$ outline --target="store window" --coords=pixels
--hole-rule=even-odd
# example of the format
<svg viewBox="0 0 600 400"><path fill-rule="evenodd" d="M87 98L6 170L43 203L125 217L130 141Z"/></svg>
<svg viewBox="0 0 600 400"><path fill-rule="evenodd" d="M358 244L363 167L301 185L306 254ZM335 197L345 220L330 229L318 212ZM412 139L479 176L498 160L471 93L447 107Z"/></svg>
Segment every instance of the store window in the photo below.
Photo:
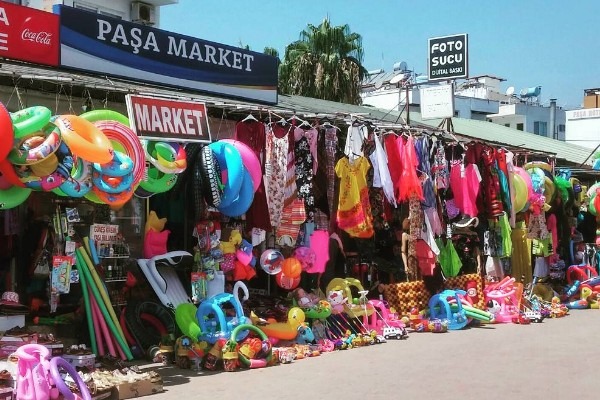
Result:
<svg viewBox="0 0 600 400"><path fill-rule="evenodd" d="M559 124L558 127L558 131L561 132L565 132L565 125L563 124Z"/></svg>
<svg viewBox="0 0 600 400"><path fill-rule="evenodd" d="M547 134L547 123L542 121L535 121L534 124L534 131L533 133L537 135L546 136Z"/></svg>
<svg viewBox="0 0 600 400"><path fill-rule="evenodd" d="M522 123L517 123L516 125L516 129L520 131L523 131L524 129L524 124Z"/></svg>

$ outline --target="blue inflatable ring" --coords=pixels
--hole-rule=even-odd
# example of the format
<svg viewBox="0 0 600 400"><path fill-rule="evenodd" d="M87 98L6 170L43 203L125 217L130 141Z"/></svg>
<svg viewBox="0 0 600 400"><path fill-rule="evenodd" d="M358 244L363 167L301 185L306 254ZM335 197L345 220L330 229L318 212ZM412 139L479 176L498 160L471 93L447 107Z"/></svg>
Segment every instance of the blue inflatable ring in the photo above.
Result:
<svg viewBox="0 0 600 400"><path fill-rule="evenodd" d="M251 205L253 201L254 197L254 186L252 178L249 172L244 168L244 174L241 188L239 192L238 198L233 201L229 206L225 207L219 206L218 208L220 212L226 216L231 217L237 217L242 215L247 212Z"/></svg>
<svg viewBox="0 0 600 400"><path fill-rule="evenodd" d="M238 150L232 145L228 143L218 141L210 144L209 145L215 156L222 172L222 173L226 172L227 179L223 181L224 186L223 193L219 206L225 208L234 202L238 197L244 178L244 168L241 156Z"/></svg>
<svg viewBox="0 0 600 400"><path fill-rule="evenodd" d="M113 177L104 175L94 170L92 178L93 184L101 191L108 194L118 194L123 192L131 188L133 181L133 175L132 173L122 176L117 176Z"/></svg>
<svg viewBox="0 0 600 400"><path fill-rule="evenodd" d="M113 160L110 162L105 164L93 163L94 170L103 175L114 177L120 177L125 176L132 173L134 167L132 159L126 154L118 151L113 151Z"/></svg>
<svg viewBox="0 0 600 400"><path fill-rule="evenodd" d="M91 173L92 167L91 163L78 157L71 172L71 176L64 181L59 188L67 196L75 198L80 198L89 193L92 188Z"/></svg>

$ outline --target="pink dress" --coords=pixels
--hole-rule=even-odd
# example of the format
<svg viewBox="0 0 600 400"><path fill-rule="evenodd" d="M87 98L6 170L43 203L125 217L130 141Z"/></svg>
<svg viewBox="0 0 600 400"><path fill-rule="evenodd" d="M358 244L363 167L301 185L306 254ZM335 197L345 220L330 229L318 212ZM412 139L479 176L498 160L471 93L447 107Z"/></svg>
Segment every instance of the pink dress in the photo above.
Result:
<svg viewBox="0 0 600 400"><path fill-rule="evenodd" d="M423 200L422 186L417 174L418 160L414 145L414 140L411 135L399 151L402 158L402 170L400 180L399 202L410 200L411 195L415 195L419 200ZM398 139L397 143L401 141Z"/></svg>
<svg viewBox="0 0 600 400"><path fill-rule="evenodd" d="M450 183L454 197L454 201L457 208L465 215L473 217L478 216L477 199L479 194L481 178L478 171L478 167L474 164L465 165L459 162L451 165L450 178Z"/></svg>

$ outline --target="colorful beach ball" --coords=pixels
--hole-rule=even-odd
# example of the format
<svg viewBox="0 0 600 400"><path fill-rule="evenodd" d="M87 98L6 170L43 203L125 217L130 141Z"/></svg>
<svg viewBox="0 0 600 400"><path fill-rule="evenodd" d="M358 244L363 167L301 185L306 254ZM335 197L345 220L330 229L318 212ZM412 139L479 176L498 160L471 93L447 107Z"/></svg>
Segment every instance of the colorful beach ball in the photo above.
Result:
<svg viewBox="0 0 600 400"><path fill-rule="evenodd" d="M285 259L283 255L280 251L272 249L266 249L262 254L260 258L260 264L262 268L267 274L272 275L276 275L281 272L283 262Z"/></svg>

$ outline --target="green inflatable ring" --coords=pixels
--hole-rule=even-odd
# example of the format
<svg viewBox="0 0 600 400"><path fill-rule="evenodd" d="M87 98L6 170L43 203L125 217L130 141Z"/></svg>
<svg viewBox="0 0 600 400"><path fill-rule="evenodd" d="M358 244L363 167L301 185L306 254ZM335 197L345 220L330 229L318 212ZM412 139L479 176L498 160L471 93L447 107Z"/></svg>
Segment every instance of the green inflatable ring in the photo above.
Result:
<svg viewBox="0 0 600 400"><path fill-rule="evenodd" d="M237 344L236 338L240 332L245 330L249 330L257 334L262 341L268 345L268 351L266 355L263 359L249 359L245 357L242 353L238 351L238 356L240 363L246 367L251 368L257 368L264 367L268 365L272 358L272 350L269 339L266 334L254 325L246 324L241 324L236 327L232 332L230 338L224 348L237 348L238 342Z"/></svg>
<svg viewBox="0 0 600 400"><path fill-rule="evenodd" d="M106 120L109 121L115 121L123 124L130 128L130 123L128 118L124 115L116 111L109 110L105 109L100 109L87 112L80 115L80 117L85 119L90 122L94 122Z"/></svg>
<svg viewBox="0 0 600 400"><path fill-rule="evenodd" d="M183 303L178 305L175 311L175 319L178 326L182 333L197 342L198 338L201 333L200 327L196 318L197 307L193 304L189 303Z"/></svg>
<svg viewBox="0 0 600 400"><path fill-rule="evenodd" d="M179 174L166 174L162 172L153 166L148 167L147 180L142 180L140 183L140 187L145 190L152 193L163 193L168 191L173 188L178 178Z"/></svg>
<svg viewBox="0 0 600 400"><path fill-rule="evenodd" d="M296 300L294 298L293 303L293 307L299 307L305 314L306 318L315 319L325 319L329 317L332 313L332 309L328 302L324 301L318 302L320 303L316 305L311 307L303 307L298 305ZM326 303L326 305L321 303Z"/></svg>
<svg viewBox="0 0 600 400"><path fill-rule="evenodd" d="M47 125L51 118L52 114L51 110L49 108L42 106L35 106L33 107L26 108L11 114L11 119L13 124L14 134L14 138L17 140L23 139L32 134L43 129Z"/></svg>
<svg viewBox="0 0 600 400"><path fill-rule="evenodd" d="M30 195L33 189L16 186L13 186L4 190L0 190L0 210L4 210L13 208L23 203Z"/></svg>

